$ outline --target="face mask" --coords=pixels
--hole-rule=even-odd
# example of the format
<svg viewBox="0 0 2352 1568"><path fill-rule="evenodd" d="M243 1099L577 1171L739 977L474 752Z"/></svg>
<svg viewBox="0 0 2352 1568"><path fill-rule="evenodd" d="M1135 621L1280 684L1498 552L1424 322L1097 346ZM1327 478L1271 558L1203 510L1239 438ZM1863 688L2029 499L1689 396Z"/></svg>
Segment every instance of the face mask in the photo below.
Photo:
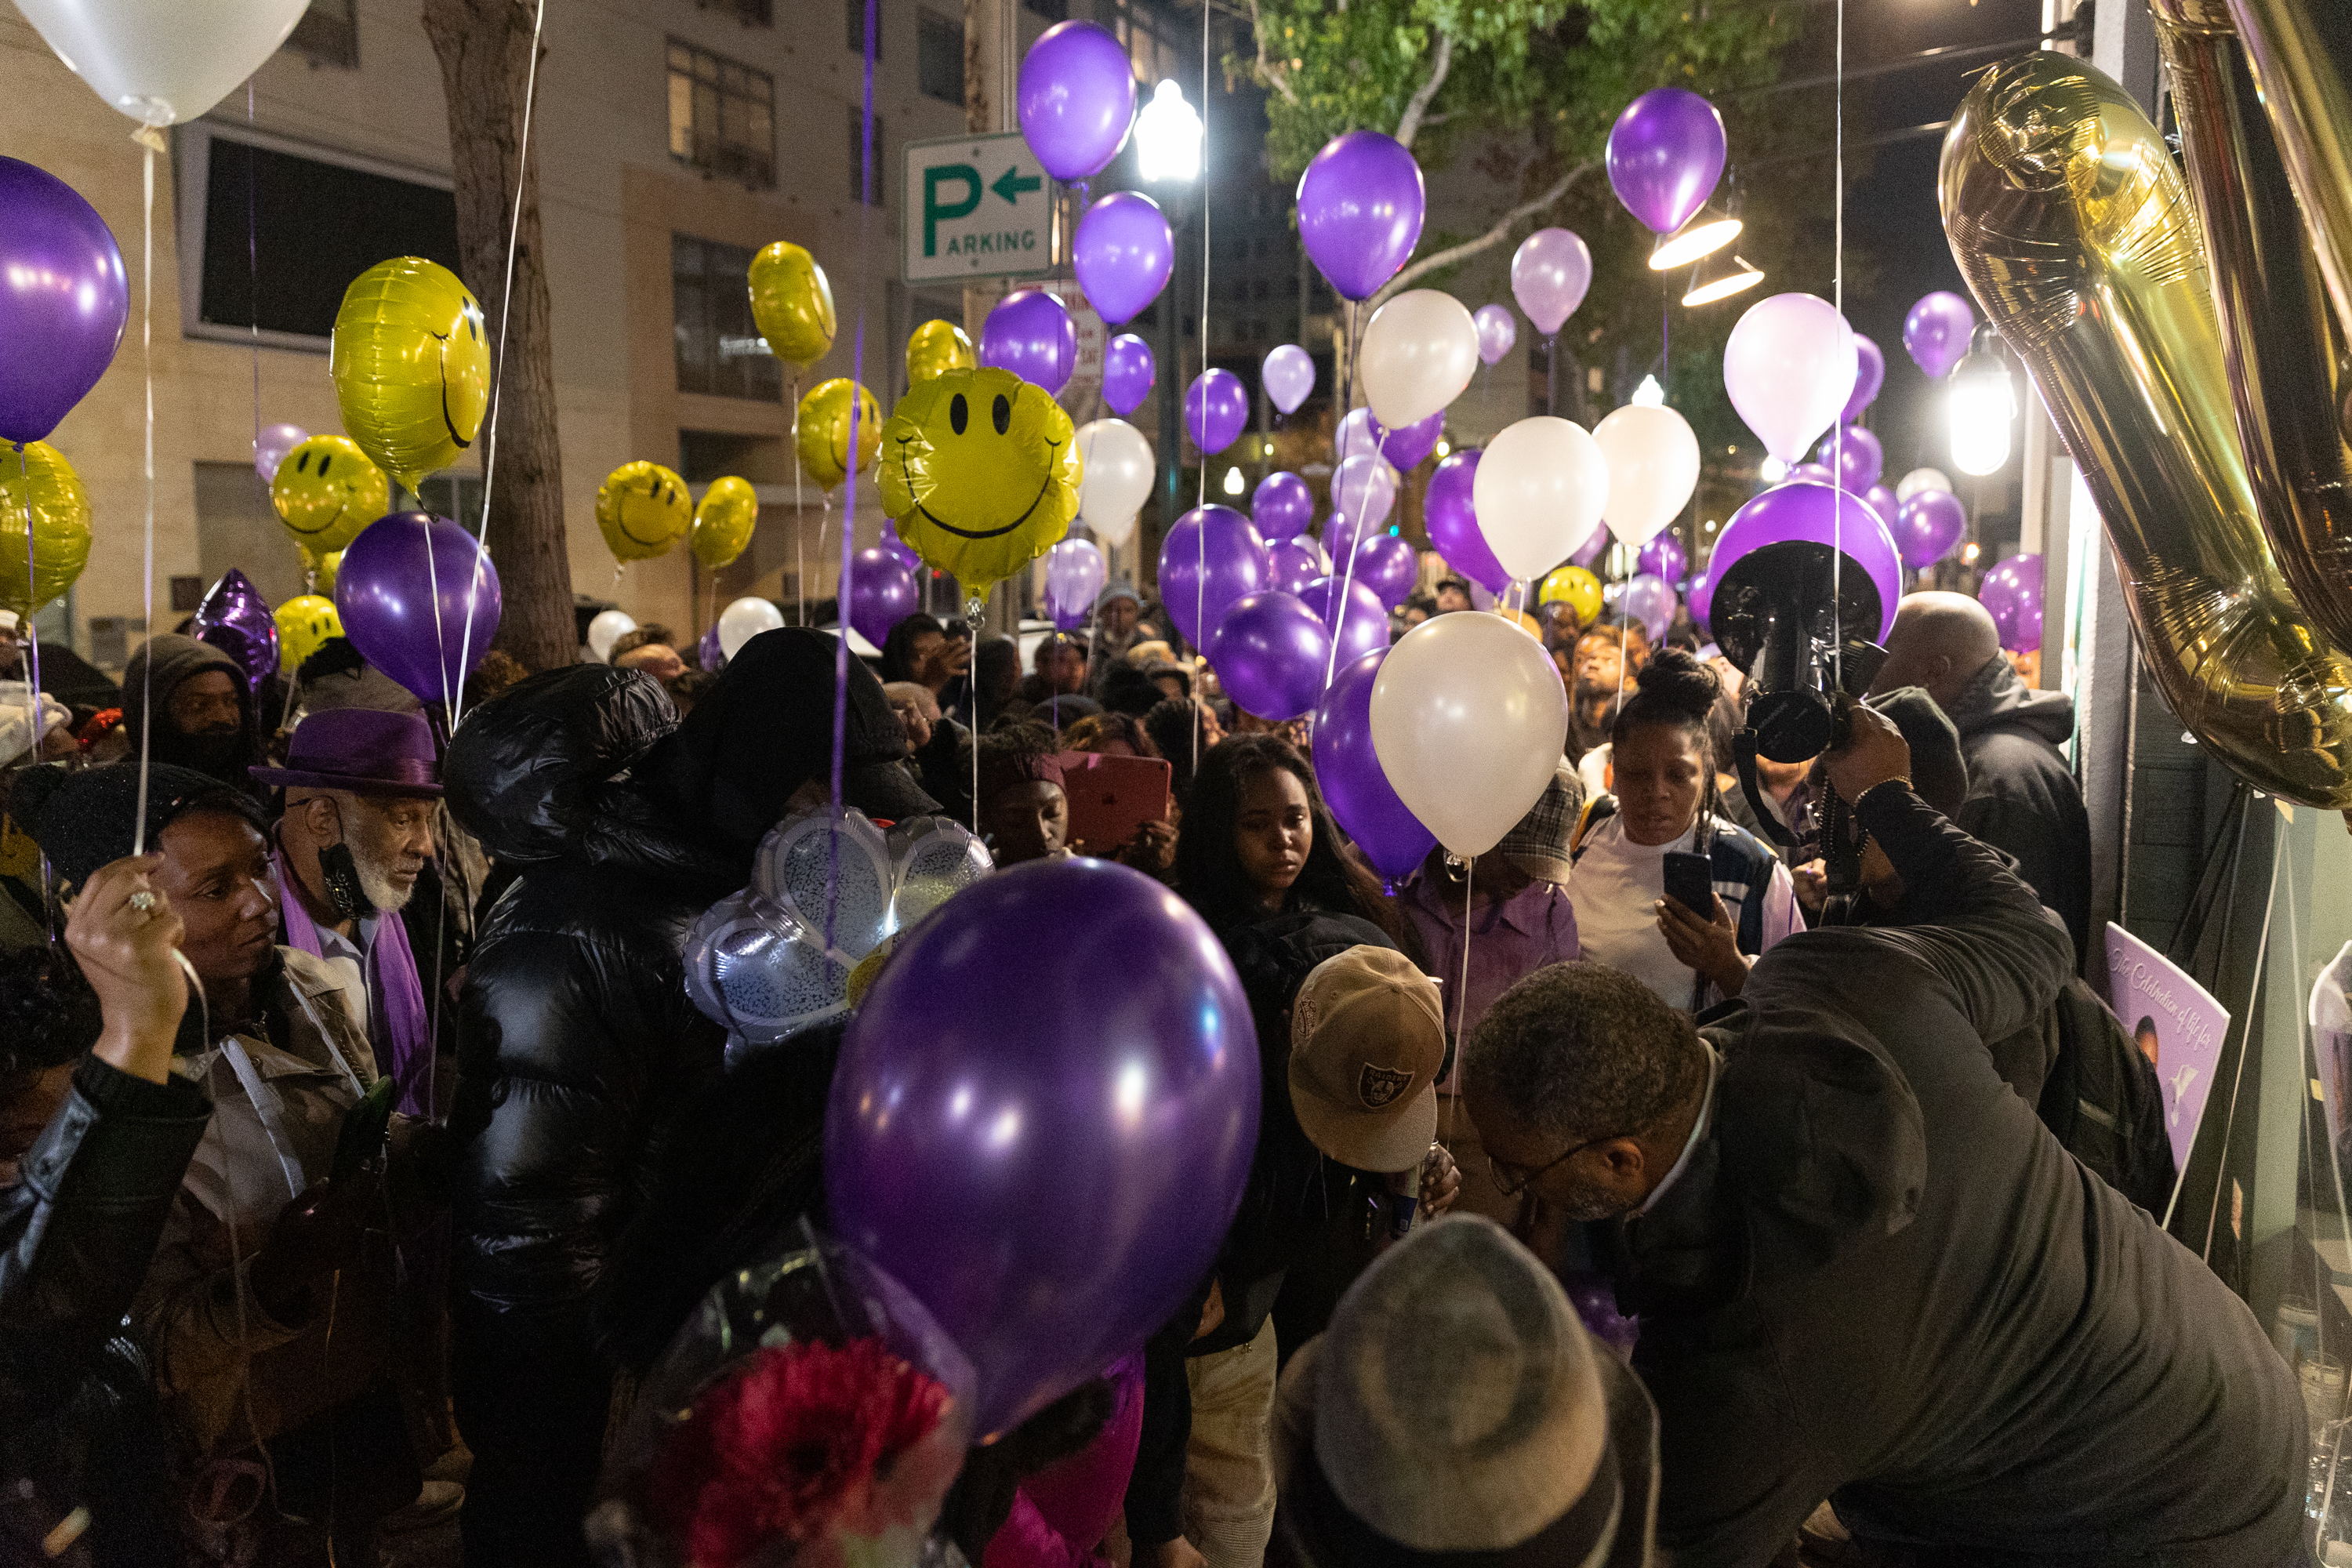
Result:
<svg viewBox="0 0 2352 1568"><path fill-rule="evenodd" d="M240 785L247 783L245 770L250 760L250 750L243 728L209 730L174 737L167 743L160 724L153 737L157 759L186 766L209 776Z"/></svg>
<svg viewBox="0 0 2352 1568"><path fill-rule="evenodd" d="M331 900L340 919L357 920L373 912L373 907L366 896L353 854L348 844L339 843L321 848L319 857L322 874Z"/></svg>

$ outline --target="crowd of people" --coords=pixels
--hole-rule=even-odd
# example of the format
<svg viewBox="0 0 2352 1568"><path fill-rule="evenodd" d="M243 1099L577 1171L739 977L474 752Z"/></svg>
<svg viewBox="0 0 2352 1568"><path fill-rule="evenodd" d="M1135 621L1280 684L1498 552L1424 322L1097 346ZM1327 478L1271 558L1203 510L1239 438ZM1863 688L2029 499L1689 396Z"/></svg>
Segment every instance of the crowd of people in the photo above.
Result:
<svg viewBox="0 0 2352 1568"><path fill-rule="evenodd" d="M2072 705L2024 686L1974 600L1928 593L1904 601L1874 693L1823 757L1737 777L1743 676L1688 630L1545 619L1572 718L1544 794L1475 869L1439 848L1392 889L1356 852L1319 791L1306 727L1239 711L1141 595L1112 585L1088 631L1018 643L917 614L839 679L833 636L793 626L755 637L716 670L658 625L558 670L486 661L449 738L340 639L258 693L218 649L167 633L134 650L120 689L0 692L0 1563L426 1563L576 1564L630 1409L705 1295L823 1224L824 1105L845 1021L738 1057L688 995L685 947L697 917L745 885L772 828L836 803L888 824L943 814L973 826L999 865L1091 854L1165 881L1231 957L1257 1029L1263 1112L1246 1187L1214 1265L1169 1322L1093 1380L965 1459L925 1559L992 1568L1642 1564L2280 1568L2304 1559L2305 1406L2245 1304L2153 1221L2175 1177L2151 1068L2080 977L2089 918L2089 825L2063 753ZM1138 816L1104 818L1095 782L1112 773L1159 789ZM1850 905L1827 887L1839 821L1863 868ZM1475 611L1452 579L1398 619Z"/></svg>

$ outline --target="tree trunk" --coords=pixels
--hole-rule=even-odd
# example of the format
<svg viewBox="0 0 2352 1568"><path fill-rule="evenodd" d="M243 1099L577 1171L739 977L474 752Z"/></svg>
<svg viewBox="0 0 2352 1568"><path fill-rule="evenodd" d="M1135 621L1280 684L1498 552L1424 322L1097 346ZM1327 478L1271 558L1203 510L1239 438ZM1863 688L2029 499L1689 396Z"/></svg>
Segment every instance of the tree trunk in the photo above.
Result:
<svg viewBox="0 0 2352 1568"><path fill-rule="evenodd" d="M561 459L552 373L550 299L543 261L536 157L524 168L510 310L504 299L509 224L516 221L516 178L532 46L533 6L523 0L425 0L423 23L440 63L449 124L461 271L484 310L495 362L503 319L505 337L497 405L497 460L483 537L499 573L505 605L494 644L534 672L573 663L578 645L563 510ZM491 437L487 419L480 442Z"/></svg>

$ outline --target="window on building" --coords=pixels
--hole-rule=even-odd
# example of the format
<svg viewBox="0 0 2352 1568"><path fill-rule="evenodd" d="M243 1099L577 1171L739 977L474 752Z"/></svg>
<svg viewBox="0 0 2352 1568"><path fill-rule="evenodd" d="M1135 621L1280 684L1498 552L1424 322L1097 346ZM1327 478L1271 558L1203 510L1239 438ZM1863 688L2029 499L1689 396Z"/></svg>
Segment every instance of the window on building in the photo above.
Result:
<svg viewBox="0 0 2352 1568"><path fill-rule="evenodd" d="M421 481L419 494L425 509L437 515L450 518L478 538L483 526L484 486L479 474L456 472L431 476Z"/></svg>
<svg viewBox="0 0 2352 1568"><path fill-rule="evenodd" d="M773 25L772 0L698 0L698 7L706 10L716 10L737 20L746 26L770 26Z"/></svg>
<svg viewBox="0 0 2352 1568"><path fill-rule="evenodd" d="M761 188L774 185L773 84L768 74L672 39L667 49L671 155L689 166Z"/></svg>
<svg viewBox="0 0 2352 1568"><path fill-rule="evenodd" d="M1031 12L1049 21L1057 23L1067 19L1069 15L1067 0L1024 0L1024 6Z"/></svg>
<svg viewBox="0 0 2352 1568"><path fill-rule="evenodd" d="M300 56L314 67L359 68L358 30L354 0L310 0L309 5L282 47Z"/></svg>
<svg viewBox="0 0 2352 1568"><path fill-rule="evenodd" d="M919 88L925 96L958 105L965 102L964 61L964 29L961 21L942 17L927 10L919 13L918 58Z"/></svg>
<svg viewBox="0 0 2352 1568"><path fill-rule="evenodd" d="M773 400L782 396L781 369L751 320L747 279L752 251L683 235L673 235L674 338L677 387L683 393Z"/></svg>
<svg viewBox="0 0 2352 1568"><path fill-rule="evenodd" d="M871 189L866 184L864 121L861 104L852 103L848 109L848 159L850 200L878 207L885 205L887 126L886 118L877 113L873 121Z"/></svg>
<svg viewBox="0 0 2352 1568"><path fill-rule="evenodd" d="M863 57L866 46L865 32L866 0L845 0L846 20L846 43L849 50ZM881 30L879 26L879 5L877 1L877 25L873 52L878 61L883 51Z"/></svg>

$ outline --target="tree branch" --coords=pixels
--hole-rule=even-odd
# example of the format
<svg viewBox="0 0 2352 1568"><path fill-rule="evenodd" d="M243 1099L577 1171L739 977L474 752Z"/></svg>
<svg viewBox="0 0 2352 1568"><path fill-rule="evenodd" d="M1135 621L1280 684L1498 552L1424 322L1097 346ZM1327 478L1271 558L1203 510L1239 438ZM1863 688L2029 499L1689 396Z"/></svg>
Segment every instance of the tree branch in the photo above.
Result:
<svg viewBox="0 0 2352 1568"><path fill-rule="evenodd" d="M1259 0L1249 0L1253 38L1256 51L1256 74L1262 82L1273 89L1295 108L1301 107L1297 95L1289 82L1286 68L1268 59L1265 42L1265 32L1260 13Z"/></svg>
<svg viewBox="0 0 2352 1568"><path fill-rule="evenodd" d="M1560 200L1595 165L1584 162L1572 167L1542 194L1511 209L1486 232L1475 237L1419 259L1404 268L1368 302L1368 309L1374 309L1425 275L1478 255L1507 239L1517 222L1540 213Z"/></svg>
<svg viewBox="0 0 2352 1568"><path fill-rule="evenodd" d="M1432 72L1409 100L1398 124L1394 139L1407 149L1412 147L1430 104L1445 81L1450 69L1452 45L1451 34L1440 31Z"/></svg>

